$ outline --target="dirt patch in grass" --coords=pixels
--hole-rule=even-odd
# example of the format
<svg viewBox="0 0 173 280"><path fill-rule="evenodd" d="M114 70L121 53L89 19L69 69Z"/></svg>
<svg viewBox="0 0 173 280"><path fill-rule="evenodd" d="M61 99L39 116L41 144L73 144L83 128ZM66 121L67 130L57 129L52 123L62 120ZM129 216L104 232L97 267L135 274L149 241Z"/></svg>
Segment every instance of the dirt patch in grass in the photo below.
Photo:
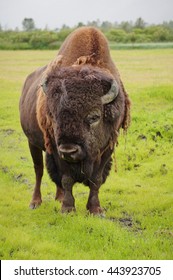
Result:
<svg viewBox="0 0 173 280"><path fill-rule="evenodd" d="M14 174L11 167L10 169L9 167L0 165L0 171L5 174L8 174L9 177L13 179L13 180L25 185L27 185L29 188L31 185L31 184L27 178L24 177L26 176L22 173L18 173L20 174L16 173Z"/></svg>
<svg viewBox="0 0 173 280"><path fill-rule="evenodd" d="M127 215L124 215L126 216L120 218L114 217L110 217L109 220L113 222L118 223L123 227L127 228L129 230L135 232L140 233L144 230L141 227L141 223L139 221L135 221L131 216Z"/></svg>
<svg viewBox="0 0 173 280"><path fill-rule="evenodd" d="M15 132L15 130L13 129L4 129L0 130L0 132L1 132L5 135L3 136L8 136L14 134Z"/></svg>

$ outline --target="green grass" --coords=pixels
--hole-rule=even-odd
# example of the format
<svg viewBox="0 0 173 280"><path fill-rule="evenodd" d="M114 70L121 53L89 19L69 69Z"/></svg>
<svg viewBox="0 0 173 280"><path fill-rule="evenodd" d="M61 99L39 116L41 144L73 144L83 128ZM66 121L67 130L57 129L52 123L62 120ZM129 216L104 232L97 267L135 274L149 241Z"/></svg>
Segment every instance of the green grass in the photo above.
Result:
<svg viewBox="0 0 173 280"><path fill-rule="evenodd" d="M124 43L110 42L109 45L112 51L113 50L119 50L142 49L166 49L173 48L173 42L152 42L144 43L146 42L138 43Z"/></svg>
<svg viewBox="0 0 173 280"><path fill-rule="evenodd" d="M0 51L0 178L0 259L150 259L173 259L173 253L173 119L173 49L165 50L121 50L112 51L112 56L119 70L123 81L132 101L132 121L131 126L126 136L120 135L119 144L116 150L116 162L106 183L101 187L100 194L101 205L105 210L105 218L89 216L85 208L88 195L88 188L79 183L74 186L77 212L68 215L60 213L60 204L54 201L55 187L45 171L42 185L43 203L39 209L33 211L28 208L34 186L34 172L31 159L27 145L27 140L21 129L19 120L18 103L23 82L27 74L50 61L58 53L54 51ZM119 171L114 173L114 167Z"/></svg>

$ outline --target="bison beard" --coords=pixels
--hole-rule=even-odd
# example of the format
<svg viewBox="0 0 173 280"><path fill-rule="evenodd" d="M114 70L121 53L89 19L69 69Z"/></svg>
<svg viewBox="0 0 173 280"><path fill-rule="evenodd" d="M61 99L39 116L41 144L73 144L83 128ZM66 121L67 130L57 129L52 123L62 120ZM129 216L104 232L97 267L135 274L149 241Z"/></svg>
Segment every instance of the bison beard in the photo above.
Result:
<svg viewBox="0 0 173 280"><path fill-rule="evenodd" d="M43 171L43 162L42 151L46 150L46 166L50 177L57 187L56 199L62 202L62 212L69 212L75 209L75 201L72 193L72 189L75 182L81 182L88 186L90 190L87 207L90 213L97 214L102 212L98 196L100 187L105 181L111 168L112 161L111 156L118 137L118 132L121 127L126 130L130 121L130 102L124 88L116 68L111 59L106 39L100 31L94 28L87 27L78 29L71 34L66 40L62 46L57 57L47 66L39 69L27 77L20 101L20 115L22 128L28 138L29 146L33 161L36 175L36 183L30 207L35 208L42 203L40 187Z"/></svg>

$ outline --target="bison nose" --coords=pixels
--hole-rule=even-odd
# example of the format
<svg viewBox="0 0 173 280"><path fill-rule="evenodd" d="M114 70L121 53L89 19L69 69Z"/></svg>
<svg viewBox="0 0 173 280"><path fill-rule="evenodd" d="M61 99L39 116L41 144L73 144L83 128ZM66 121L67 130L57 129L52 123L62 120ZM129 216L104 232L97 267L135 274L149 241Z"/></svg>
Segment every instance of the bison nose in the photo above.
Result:
<svg viewBox="0 0 173 280"><path fill-rule="evenodd" d="M61 159L71 162L76 162L80 161L84 158L84 154L81 147L79 145L75 144L60 144L58 147L58 152Z"/></svg>

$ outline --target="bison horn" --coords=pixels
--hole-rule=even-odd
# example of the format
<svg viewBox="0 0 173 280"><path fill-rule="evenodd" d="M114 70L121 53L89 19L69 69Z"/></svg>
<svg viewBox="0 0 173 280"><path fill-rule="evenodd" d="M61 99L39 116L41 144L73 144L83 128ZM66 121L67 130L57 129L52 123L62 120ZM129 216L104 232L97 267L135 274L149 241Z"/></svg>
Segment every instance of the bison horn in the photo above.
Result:
<svg viewBox="0 0 173 280"><path fill-rule="evenodd" d="M106 104L107 104L113 101L117 96L119 92L119 88L118 83L114 80L112 83L111 87L109 91L106 95L102 96L101 99L103 105Z"/></svg>

